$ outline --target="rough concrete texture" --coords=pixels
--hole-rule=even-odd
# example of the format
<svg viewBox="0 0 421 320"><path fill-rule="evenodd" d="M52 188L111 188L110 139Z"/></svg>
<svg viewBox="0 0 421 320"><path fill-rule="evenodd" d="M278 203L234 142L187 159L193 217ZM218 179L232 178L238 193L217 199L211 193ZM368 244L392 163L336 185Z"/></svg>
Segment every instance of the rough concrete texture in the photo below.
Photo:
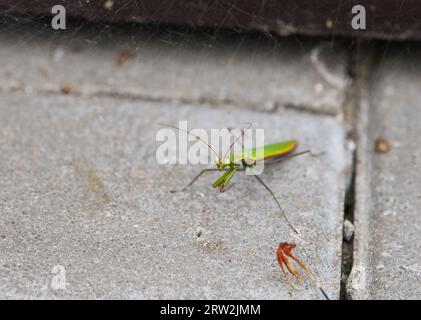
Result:
<svg viewBox="0 0 421 320"><path fill-rule="evenodd" d="M413 45L403 50L402 45L391 45L380 60L379 67L371 72L369 94L363 104L361 142L359 146L359 160L357 171L356 239L353 270L348 285L348 291L352 299L421 299L421 217L419 210L421 203L420 189L421 173L421 155L418 138L421 133L420 121L421 103L420 94L421 70L420 47ZM382 138L390 144L390 151L385 148L375 151L375 140Z"/></svg>
<svg viewBox="0 0 421 320"><path fill-rule="evenodd" d="M124 28L100 25L95 28L85 28L79 25L69 26L67 31L52 33L50 27L33 23L13 27L14 21L9 21L6 28L0 28L0 59L2 63L0 78L9 79L0 84L0 90L7 91L58 92L62 86L77 93L102 96L123 96L144 99L200 103L209 102L218 105L228 104L242 108L267 111L280 107L303 109L331 115L340 115L344 96L344 90L348 83L347 66L347 45L339 43L333 48L330 41L305 40L294 38L282 38L261 34L252 35L233 31L221 33L213 31L193 32L189 30L150 30L138 25ZM25 61L25 69L20 65Z"/></svg>
<svg viewBox="0 0 421 320"><path fill-rule="evenodd" d="M298 245L295 252L317 275L331 298L339 298L343 212L345 155L343 126L331 117L317 116L289 110L277 115L247 111L227 111L203 105L174 104L104 98L14 93L2 96L0 107L0 290L0 298L209 298L318 299L323 297L308 283L295 290L288 286L275 259L276 246L282 241L296 241ZM266 191L250 177L239 174L233 188L222 194L212 189L210 184L216 176L203 177L189 192L173 194L169 191L188 182L200 169L196 166L157 165L155 157L157 122L175 123L180 119L189 120L190 127L217 128L252 121L255 127L265 129L266 142L295 138L301 140L301 149L311 148L314 153L324 153L317 157L307 156L266 167L262 177L278 196L282 204L301 233L298 237L289 229ZM58 289L52 284L57 265L65 267L67 284L65 289Z"/></svg>

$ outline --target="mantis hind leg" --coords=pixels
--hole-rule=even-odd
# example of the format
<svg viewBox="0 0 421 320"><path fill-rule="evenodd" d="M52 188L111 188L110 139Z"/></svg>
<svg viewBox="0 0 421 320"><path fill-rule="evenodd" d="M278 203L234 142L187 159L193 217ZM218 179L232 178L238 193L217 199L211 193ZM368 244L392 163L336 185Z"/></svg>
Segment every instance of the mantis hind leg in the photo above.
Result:
<svg viewBox="0 0 421 320"><path fill-rule="evenodd" d="M205 169L201 171L198 175L193 178L192 181L183 188L180 190L172 190L169 192L174 193L179 192L183 192L189 188L202 174L206 172L219 171L219 169L215 168L208 168L210 169Z"/></svg>
<svg viewBox="0 0 421 320"><path fill-rule="evenodd" d="M273 192L263 181L258 175L254 175L254 176L265 188L270 194L272 196L281 212L288 224L295 233L299 234L299 233L292 224L289 220L286 214L282 208L277 198Z"/></svg>

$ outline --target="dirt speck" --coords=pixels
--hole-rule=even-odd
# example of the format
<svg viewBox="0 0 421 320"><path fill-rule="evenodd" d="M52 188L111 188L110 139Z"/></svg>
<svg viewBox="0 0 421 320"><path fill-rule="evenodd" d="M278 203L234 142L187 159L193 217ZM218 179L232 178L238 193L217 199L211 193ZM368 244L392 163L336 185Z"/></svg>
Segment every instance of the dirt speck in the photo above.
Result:
<svg viewBox="0 0 421 320"><path fill-rule="evenodd" d="M218 252L223 249L222 242L222 241L218 239L213 235L211 231L205 228L201 227L198 227L193 230L191 229L189 230L193 231L192 234L194 240L195 246L201 250L207 253L214 253Z"/></svg>
<svg viewBox="0 0 421 320"><path fill-rule="evenodd" d="M132 59L134 56L134 54L126 50L123 50L119 55L117 59L117 65L120 66L122 65L130 59Z"/></svg>
<svg viewBox="0 0 421 320"><path fill-rule="evenodd" d="M325 25L326 28L328 29L332 29L333 27L333 21L331 19L327 19L329 20L326 20Z"/></svg>
<svg viewBox="0 0 421 320"><path fill-rule="evenodd" d="M103 182L97 175L96 171L93 169L88 169L87 174L88 186L89 190L95 194L97 198L101 200L101 202L108 203L111 201L111 197L105 186Z"/></svg>
<svg viewBox="0 0 421 320"><path fill-rule="evenodd" d="M107 0L106 2L105 0L104 7L106 10L110 10L112 9L114 5L114 1L112 0Z"/></svg>
<svg viewBox="0 0 421 320"><path fill-rule="evenodd" d="M197 246L202 250L208 253L214 253L220 251L222 248L222 242L220 241L211 240L209 241L202 241L197 243Z"/></svg>
<svg viewBox="0 0 421 320"><path fill-rule="evenodd" d="M65 95L67 95L71 93L74 89L74 85L69 83L65 84L63 84L60 89L61 93Z"/></svg>

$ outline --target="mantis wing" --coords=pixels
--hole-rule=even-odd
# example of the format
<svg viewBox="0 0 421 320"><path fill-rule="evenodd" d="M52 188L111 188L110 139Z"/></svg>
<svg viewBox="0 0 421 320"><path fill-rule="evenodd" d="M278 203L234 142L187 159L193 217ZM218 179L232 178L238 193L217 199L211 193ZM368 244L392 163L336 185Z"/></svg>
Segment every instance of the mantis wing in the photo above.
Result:
<svg viewBox="0 0 421 320"><path fill-rule="evenodd" d="M239 161L243 159L251 160L252 161L256 161L264 159L265 160L273 158L277 158L285 156L290 154L296 149L298 145L298 141L294 140L289 140L287 141L282 141L278 143L262 146L262 147L243 150L234 154L234 155L230 156L230 161Z"/></svg>

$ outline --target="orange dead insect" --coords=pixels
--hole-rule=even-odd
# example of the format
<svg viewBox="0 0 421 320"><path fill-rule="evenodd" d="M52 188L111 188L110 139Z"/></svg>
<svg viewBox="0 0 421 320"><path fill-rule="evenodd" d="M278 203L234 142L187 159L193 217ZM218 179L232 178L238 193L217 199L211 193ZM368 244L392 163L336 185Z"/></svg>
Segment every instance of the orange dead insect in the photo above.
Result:
<svg viewBox="0 0 421 320"><path fill-rule="evenodd" d="M277 252L277 259L285 277L290 285L294 287L290 279L289 273L294 276L298 283L302 283L302 277L300 273L289 260L290 259L294 260L308 276L322 293L327 300L329 300L329 298L325 292L321 287L319 283L315 278L310 270L297 258L292 254L292 250L296 247L295 243L282 242L279 246Z"/></svg>

